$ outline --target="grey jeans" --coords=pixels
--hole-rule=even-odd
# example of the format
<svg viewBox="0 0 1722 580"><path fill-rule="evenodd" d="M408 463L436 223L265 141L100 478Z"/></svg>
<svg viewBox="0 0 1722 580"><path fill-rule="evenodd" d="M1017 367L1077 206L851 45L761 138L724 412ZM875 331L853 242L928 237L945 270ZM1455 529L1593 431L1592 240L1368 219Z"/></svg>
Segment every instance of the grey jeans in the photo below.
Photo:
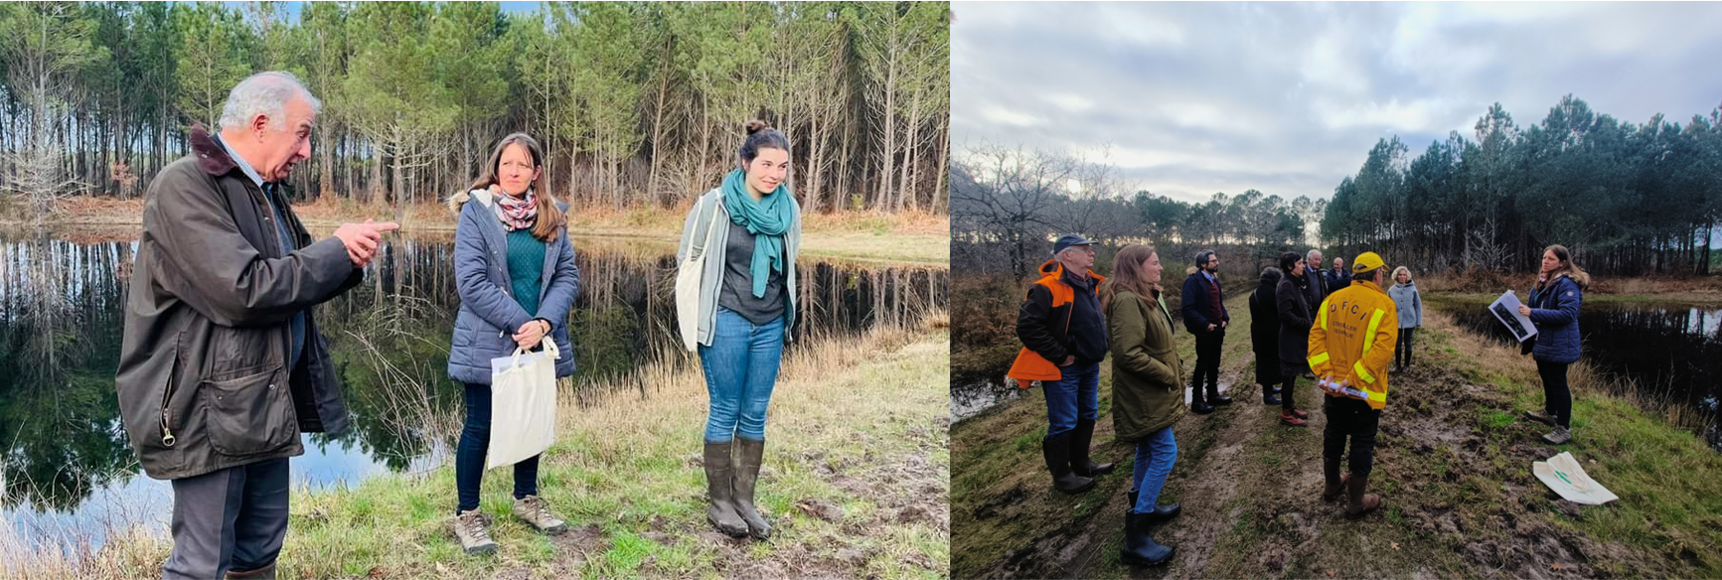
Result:
<svg viewBox="0 0 1722 580"><path fill-rule="evenodd" d="M187 478L173 480L174 504L171 527L174 543L172 553L164 565L163 578L169 580L184 578L210 579L224 577L229 571L246 572L273 567L283 544L289 516L289 464L287 458L276 458ZM262 576L273 577L272 570Z"/></svg>

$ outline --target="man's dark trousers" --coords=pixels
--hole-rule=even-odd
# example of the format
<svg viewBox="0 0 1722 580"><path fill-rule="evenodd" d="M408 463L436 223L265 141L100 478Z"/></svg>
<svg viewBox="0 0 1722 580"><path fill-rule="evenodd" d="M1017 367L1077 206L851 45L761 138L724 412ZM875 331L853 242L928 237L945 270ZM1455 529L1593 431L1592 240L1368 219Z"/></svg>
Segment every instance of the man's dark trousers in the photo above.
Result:
<svg viewBox="0 0 1722 580"><path fill-rule="evenodd" d="M167 579L188 578L221 578L230 571L245 572L273 566L282 547L288 523L289 507L289 459L284 457L219 470L198 476L172 480L175 499L171 526L175 548L164 566L163 577Z"/></svg>

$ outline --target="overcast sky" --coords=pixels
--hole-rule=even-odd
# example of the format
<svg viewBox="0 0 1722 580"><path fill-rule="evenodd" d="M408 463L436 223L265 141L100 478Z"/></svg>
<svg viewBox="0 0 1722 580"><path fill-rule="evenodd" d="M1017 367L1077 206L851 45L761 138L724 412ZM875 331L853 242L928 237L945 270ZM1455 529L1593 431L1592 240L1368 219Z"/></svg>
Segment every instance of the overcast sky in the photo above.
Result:
<svg viewBox="0 0 1722 580"><path fill-rule="evenodd" d="M1377 139L1398 134L1415 156L1454 129L1474 140L1473 125L1492 103L1501 102L1520 127L1540 122L1564 94L1575 94L1598 112L1640 124L1659 112L1682 124L1722 103L1722 3L1485 3L1481 4L1275 3L1026 3L954 2L952 53L953 142L957 145L988 143L1095 150L1110 144L1109 160L1140 187L1190 202L1253 188L1285 198L1328 198L1343 176L1354 174Z"/></svg>

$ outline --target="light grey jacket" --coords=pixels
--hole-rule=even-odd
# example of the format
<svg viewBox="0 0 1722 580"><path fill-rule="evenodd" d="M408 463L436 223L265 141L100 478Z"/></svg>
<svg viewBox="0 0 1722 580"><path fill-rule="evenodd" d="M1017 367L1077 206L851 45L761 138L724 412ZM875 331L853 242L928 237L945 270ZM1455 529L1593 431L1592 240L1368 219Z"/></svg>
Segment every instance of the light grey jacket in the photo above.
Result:
<svg viewBox="0 0 1722 580"><path fill-rule="evenodd" d="M718 300L723 283L730 218L724 203L724 194L720 188L715 188L700 197L686 219L677 252L677 264L681 264L689 255L690 250L706 252L699 293L698 344L710 347L713 341ZM799 204L791 197L795 217L790 229L784 234L787 267L785 273L787 306L785 312L785 340L790 341L795 320L797 289L796 263L801 240L801 214ZM718 227L712 227L714 216Z"/></svg>
<svg viewBox="0 0 1722 580"><path fill-rule="evenodd" d="M1394 284L1388 292L1396 304L1399 324L1399 328L1421 327L1422 323L1421 315L1422 307L1419 293L1413 280L1405 284Z"/></svg>

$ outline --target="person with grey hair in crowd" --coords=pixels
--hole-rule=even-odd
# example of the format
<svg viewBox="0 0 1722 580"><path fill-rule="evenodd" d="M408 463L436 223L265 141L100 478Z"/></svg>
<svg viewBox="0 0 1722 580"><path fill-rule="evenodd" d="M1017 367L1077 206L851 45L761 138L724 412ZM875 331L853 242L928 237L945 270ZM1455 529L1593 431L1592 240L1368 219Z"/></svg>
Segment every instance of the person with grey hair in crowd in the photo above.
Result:
<svg viewBox="0 0 1722 580"><path fill-rule="evenodd" d="M195 125L187 136L192 153L162 169L150 184L129 292L116 383L123 425L147 475L171 481L174 497L171 527L174 546L163 568L163 578L273 578L289 520L289 457L303 454L300 432L345 433L351 425L338 374L312 314L313 307L361 284L364 267L379 253L383 233L398 228L394 223L346 223L325 240L314 240L292 210L286 177L310 155L310 134L322 105L291 73L264 72L242 80L228 95L217 135Z"/></svg>
<svg viewBox="0 0 1722 580"><path fill-rule="evenodd" d="M1334 288L1330 288L1323 271L1319 267L1322 262L1323 254L1319 249L1311 249L1305 255L1306 261L1305 276L1308 282L1306 289L1307 303L1313 305L1319 305Z"/></svg>

